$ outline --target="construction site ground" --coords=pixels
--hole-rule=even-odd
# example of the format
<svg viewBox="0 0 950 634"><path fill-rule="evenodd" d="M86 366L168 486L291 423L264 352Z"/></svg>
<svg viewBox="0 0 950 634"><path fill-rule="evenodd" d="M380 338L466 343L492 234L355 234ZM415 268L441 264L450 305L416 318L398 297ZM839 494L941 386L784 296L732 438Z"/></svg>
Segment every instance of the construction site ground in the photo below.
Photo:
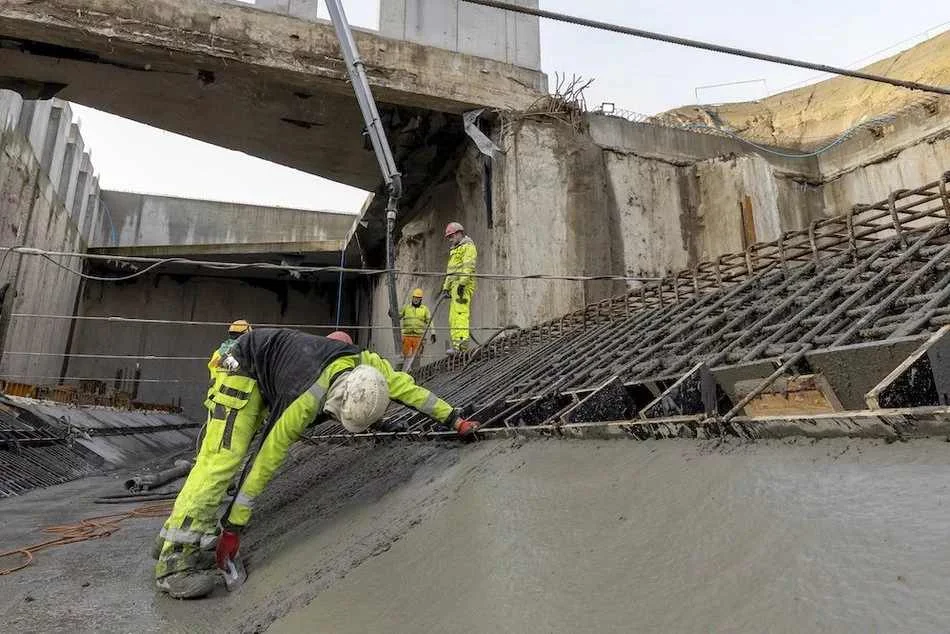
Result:
<svg viewBox="0 0 950 634"><path fill-rule="evenodd" d="M942 438L905 441L784 439L753 442L590 440L505 440L472 444L395 442L377 445L301 445L266 494L243 543L250 579L236 594L220 588L207 601L174 601L153 590L149 550L161 519L132 519L111 537L41 551L32 566L0 579L0 621L9 632L489 632L656 631L660 632L941 631L950 620L950 552L945 545L950 519L950 446ZM41 540L38 528L125 508L92 504L95 496L116 491L125 472L91 477L0 501L0 550Z"/></svg>

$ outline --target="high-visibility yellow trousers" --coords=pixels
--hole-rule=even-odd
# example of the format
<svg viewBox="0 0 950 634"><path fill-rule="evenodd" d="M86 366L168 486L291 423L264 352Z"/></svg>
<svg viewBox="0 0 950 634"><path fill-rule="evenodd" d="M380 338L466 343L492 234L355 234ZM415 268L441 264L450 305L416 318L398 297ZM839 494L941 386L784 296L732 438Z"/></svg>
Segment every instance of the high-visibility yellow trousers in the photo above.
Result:
<svg viewBox="0 0 950 634"><path fill-rule="evenodd" d="M204 437L194 465L177 497L171 514L157 538L161 546L156 567L156 578L198 568L200 551L210 549L216 541L218 519L217 514L229 485L238 471L254 436L259 429L266 413L260 392L255 381L249 377L222 375L209 393L209 415Z"/></svg>
<svg viewBox="0 0 950 634"><path fill-rule="evenodd" d="M470 286L466 286L462 298L458 298L458 288L452 290L449 312L449 320L450 338L452 347L458 350L465 350L470 342L470 319L471 307L474 291Z"/></svg>

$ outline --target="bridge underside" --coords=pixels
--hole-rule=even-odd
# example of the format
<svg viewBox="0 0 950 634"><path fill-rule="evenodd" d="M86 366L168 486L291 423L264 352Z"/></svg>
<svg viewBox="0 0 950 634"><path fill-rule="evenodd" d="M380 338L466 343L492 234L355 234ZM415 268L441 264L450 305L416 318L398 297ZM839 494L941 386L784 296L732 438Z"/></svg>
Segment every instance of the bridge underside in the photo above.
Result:
<svg viewBox="0 0 950 634"><path fill-rule="evenodd" d="M14 89L30 99L61 98L364 189L374 191L380 182L376 159L362 135L363 123L349 83L332 26L208 0L13 0L0 4L0 88ZM408 203L453 156L464 138L460 113L476 107L523 108L536 99L545 82L542 73L359 31L356 38L406 185Z"/></svg>

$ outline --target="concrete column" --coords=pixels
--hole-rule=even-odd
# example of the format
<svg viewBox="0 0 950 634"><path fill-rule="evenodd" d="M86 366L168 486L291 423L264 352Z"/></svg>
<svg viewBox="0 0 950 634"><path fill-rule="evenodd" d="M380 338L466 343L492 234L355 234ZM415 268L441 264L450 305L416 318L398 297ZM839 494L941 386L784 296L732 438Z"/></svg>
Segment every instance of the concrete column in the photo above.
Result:
<svg viewBox="0 0 950 634"><path fill-rule="evenodd" d="M77 124L71 124L64 153L64 159L58 183L58 197L67 210L71 209L84 149L82 136Z"/></svg>
<svg viewBox="0 0 950 634"><path fill-rule="evenodd" d="M530 16L516 15L490 8L465 3L460 0L380 0L380 33L385 36L405 40L496 60L536 70L540 70L540 28L538 19ZM538 0L512 0L516 4L538 8Z"/></svg>
<svg viewBox="0 0 950 634"><path fill-rule="evenodd" d="M52 146L56 136L51 138L51 143L47 144L47 134L53 115L53 100L45 101L35 101L32 113L32 118L26 135L37 159L41 165L48 169L48 164L43 160L52 153ZM54 124L53 134L54 136L60 113L55 116L57 120ZM44 154L47 145L51 145Z"/></svg>
<svg viewBox="0 0 950 634"><path fill-rule="evenodd" d="M94 177L89 188L86 203L77 221L81 236L88 244L90 241L90 232L93 226L93 221L99 206L99 181L98 177Z"/></svg>
<svg viewBox="0 0 950 634"><path fill-rule="evenodd" d="M7 90L0 90L0 132L10 129L16 128L18 124L23 101L19 94L15 92Z"/></svg>
<svg viewBox="0 0 950 634"><path fill-rule="evenodd" d="M82 159L76 183L75 194L72 202L72 206L68 208L71 217L75 223L79 226L80 219L87 204L89 191L92 185L93 171L90 154L86 152L82 154Z"/></svg>
<svg viewBox="0 0 950 634"><path fill-rule="evenodd" d="M255 7L264 10L291 16L306 20L313 21L317 21L318 5L318 0L256 0Z"/></svg>
<svg viewBox="0 0 950 634"><path fill-rule="evenodd" d="M57 191L62 174L72 119L72 114L69 103L54 98L51 113L51 118L47 128L46 141L41 159L41 164L45 170L53 187Z"/></svg>

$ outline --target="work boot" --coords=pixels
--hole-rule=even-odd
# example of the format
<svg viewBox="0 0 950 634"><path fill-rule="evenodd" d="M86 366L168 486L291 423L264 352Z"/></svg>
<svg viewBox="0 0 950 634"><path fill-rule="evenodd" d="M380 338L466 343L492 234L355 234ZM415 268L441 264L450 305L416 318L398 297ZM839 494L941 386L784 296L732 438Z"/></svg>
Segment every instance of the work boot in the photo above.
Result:
<svg viewBox="0 0 950 634"><path fill-rule="evenodd" d="M166 592L170 597L178 599L195 599L205 597L213 591L218 577L217 572L210 571L194 571L174 573L156 580L156 587L160 590Z"/></svg>

